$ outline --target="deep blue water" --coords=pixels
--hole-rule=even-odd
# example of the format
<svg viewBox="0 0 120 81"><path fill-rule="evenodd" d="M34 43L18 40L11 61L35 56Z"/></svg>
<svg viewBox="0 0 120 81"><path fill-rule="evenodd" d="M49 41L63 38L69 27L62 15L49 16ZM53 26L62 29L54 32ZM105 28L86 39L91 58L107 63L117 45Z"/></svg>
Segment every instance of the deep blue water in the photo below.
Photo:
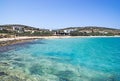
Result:
<svg viewBox="0 0 120 81"><path fill-rule="evenodd" d="M39 76L43 78L42 80L45 81L44 77L51 81L102 81L100 80L107 81L120 81L120 38L116 37L108 37L106 38L75 38L55 39L45 39L35 40L31 42L19 44L3 47L0 48L1 54L0 52L1 57L0 60L2 61L6 61L10 63L11 63L11 67L14 67L14 69L22 68L22 71L23 69L25 74L35 77L33 75ZM20 63L24 65L22 65L18 64ZM41 78L38 80L35 81L39 81ZM26 70L27 68L27 72Z"/></svg>

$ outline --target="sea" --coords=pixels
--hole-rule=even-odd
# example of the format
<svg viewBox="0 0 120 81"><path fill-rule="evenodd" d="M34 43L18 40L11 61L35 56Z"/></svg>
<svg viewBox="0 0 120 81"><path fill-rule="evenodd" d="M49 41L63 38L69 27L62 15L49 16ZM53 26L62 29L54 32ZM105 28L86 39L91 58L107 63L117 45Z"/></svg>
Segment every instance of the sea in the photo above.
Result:
<svg viewBox="0 0 120 81"><path fill-rule="evenodd" d="M10 45L8 46L0 47L0 81L120 81L120 37L85 37L83 38L63 38L59 39L55 38L51 39L37 39L32 41Z"/></svg>

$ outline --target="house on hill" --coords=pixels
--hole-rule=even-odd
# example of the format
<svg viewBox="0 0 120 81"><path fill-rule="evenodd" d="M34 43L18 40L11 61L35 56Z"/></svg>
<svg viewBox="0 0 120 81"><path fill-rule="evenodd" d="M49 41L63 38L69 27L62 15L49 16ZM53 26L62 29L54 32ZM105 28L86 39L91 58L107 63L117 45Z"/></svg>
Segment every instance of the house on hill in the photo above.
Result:
<svg viewBox="0 0 120 81"><path fill-rule="evenodd" d="M71 35L69 34L73 31L74 31L78 30L74 28L71 28L67 29L56 30L52 31L54 32L54 35Z"/></svg>
<svg viewBox="0 0 120 81"><path fill-rule="evenodd" d="M12 26L12 30L18 32L19 33L23 33L24 32L24 28L20 26Z"/></svg>
<svg viewBox="0 0 120 81"><path fill-rule="evenodd" d="M0 30L3 30L2 26L1 28L0 26Z"/></svg>

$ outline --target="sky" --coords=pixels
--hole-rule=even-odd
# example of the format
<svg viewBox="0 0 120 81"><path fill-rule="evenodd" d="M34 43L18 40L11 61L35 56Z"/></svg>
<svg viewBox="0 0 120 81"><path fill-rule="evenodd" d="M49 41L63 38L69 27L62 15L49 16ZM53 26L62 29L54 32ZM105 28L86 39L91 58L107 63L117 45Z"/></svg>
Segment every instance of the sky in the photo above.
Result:
<svg viewBox="0 0 120 81"><path fill-rule="evenodd" d="M105 27L116 28L120 29L120 0L0 0L0 25L9 24L21 24L36 27L41 28L52 29L56 29L69 27L73 27L90 26L98 26Z"/></svg>

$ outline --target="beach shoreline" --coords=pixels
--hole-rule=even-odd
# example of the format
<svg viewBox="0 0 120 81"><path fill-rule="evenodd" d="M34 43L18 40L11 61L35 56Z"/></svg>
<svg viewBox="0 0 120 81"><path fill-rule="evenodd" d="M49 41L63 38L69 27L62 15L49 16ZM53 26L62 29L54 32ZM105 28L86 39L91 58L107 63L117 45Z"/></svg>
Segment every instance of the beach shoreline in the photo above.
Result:
<svg viewBox="0 0 120 81"><path fill-rule="evenodd" d="M61 38L88 38L101 37L120 37L120 36L19 36L21 37L16 37L4 38L0 38L0 42L3 41L15 40L19 40L32 39L48 39Z"/></svg>
<svg viewBox="0 0 120 81"><path fill-rule="evenodd" d="M28 42L33 40L36 39L56 39L69 38L95 38L108 37L120 37L120 36L21 36L21 37L7 38L1 38L0 41L0 47L3 46L5 46L18 43Z"/></svg>

